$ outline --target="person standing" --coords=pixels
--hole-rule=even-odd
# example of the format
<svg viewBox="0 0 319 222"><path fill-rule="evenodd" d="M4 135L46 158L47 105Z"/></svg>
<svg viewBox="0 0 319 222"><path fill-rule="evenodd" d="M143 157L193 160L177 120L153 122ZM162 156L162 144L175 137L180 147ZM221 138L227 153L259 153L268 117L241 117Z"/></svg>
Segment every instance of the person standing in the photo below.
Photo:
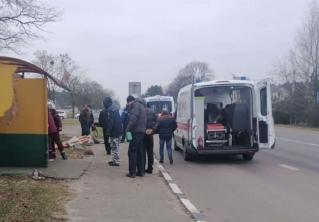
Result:
<svg viewBox="0 0 319 222"><path fill-rule="evenodd" d="M92 125L91 112L91 110L89 106L87 105L85 105L81 111L80 114L79 119L81 126L82 131L81 135L83 136L86 135L90 135L90 129Z"/></svg>
<svg viewBox="0 0 319 222"><path fill-rule="evenodd" d="M172 141L173 133L176 129L177 128L177 124L174 118L168 111L167 109L163 109L161 116L158 120L158 121L155 127L155 132L158 132L160 140L160 163L163 163L164 159L164 146L166 143L166 147L170 163L171 164L173 164L172 151Z"/></svg>
<svg viewBox="0 0 319 222"><path fill-rule="evenodd" d="M144 176L144 172L145 166L143 155L143 144L144 136L146 128L146 111L144 105L137 101L135 101L135 98L131 95L127 97L127 103L129 115L127 128L126 131L132 134L132 139L130 142L128 151L129 163L129 172L126 176L133 178L137 175L138 176Z"/></svg>
<svg viewBox="0 0 319 222"><path fill-rule="evenodd" d="M147 106L146 102L144 100L144 104L146 108L146 114L147 118L146 125L146 129L144 137L144 146L143 144L144 150L144 161L146 166L146 155L147 157L147 169L144 171L147 173L152 174L153 170L154 157L154 153L153 151L154 147L153 130L156 124L157 118L155 112Z"/></svg>
<svg viewBox="0 0 319 222"><path fill-rule="evenodd" d="M125 140L125 131L127 130L125 130L127 126L128 120L128 109L126 106L123 110L122 115L121 113L121 118L124 131L123 129L123 133L121 141L123 143Z"/></svg>
<svg viewBox="0 0 319 222"><path fill-rule="evenodd" d="M62 157L62 159L66 160L67 158L63 145L60 138L59 132L62 131L62 123L60 118L54 106L54 104L50 103L48 103L48 134L49 154L49 160L52 161L56 159L55 148L55 144L57 144L58 148L59 151Z"/></svg>
<svg viewBox="0 0 319 222"><path fill-rule="evenodd" d="M100 113L99 118L99 122L100 126L102 126L105 137L109 137L112 156L112 160L107 163L111 166L120 166L119 146L123 130L122 124L120 116L119 111L113 104L112 99L109 97L105 97L103 101L104 108Z"/></svg>

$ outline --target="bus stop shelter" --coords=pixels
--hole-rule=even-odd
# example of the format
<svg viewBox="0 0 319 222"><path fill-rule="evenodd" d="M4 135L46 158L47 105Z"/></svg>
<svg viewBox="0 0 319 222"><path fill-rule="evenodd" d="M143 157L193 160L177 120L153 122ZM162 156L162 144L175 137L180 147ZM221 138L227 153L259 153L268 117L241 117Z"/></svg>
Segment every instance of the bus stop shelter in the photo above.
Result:
<svg viewBox="0 0 319 222"><path fill-rule="evenodd" d="M42 69L31 63L19 59L8 57L4 57L0 56L0 166L43 167L47 166L48 156L48 109L47 105L48 97L48 79L50 79L56 84L66 90L70 91L63 83L57 80L51 75ZM28 73L41 74L36 78L26 78L24 75Z"/></svg>

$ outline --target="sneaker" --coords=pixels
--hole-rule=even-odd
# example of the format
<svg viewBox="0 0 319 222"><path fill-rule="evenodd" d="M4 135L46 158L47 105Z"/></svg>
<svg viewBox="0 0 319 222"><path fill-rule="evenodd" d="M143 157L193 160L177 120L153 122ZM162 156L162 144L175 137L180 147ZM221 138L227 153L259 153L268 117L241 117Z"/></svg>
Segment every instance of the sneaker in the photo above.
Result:
<svg viewBox="0 0 319 222"><path fill-rule="evenodd" d="M107 155L111 155L111 151L107 151Z"/></svg>
<svg viewBox="0 0 319 222"><path fill-rule="evenodd" d="M118 163L112 162L114 161L110 161L108 162L109 166L120 166L120 164Z"/></svg>
<svg viewBox="0 0 319 222"><path fill-rule="evenodd" d="M173 165L173 159L171 157L169 160L171 165L172 163Z"/></svg>
<svg viewBox="0 0 319 222"><path fill-rule="evenodd" d="M127 173L126 176L131 178L135 178L137 176L134 174Z"/></svg>
<svg viewBox="0 0 319 222"><path fill-rule="evenodd" d="M61 155L63 160L67 160L67 157L65 152L62 152Z"/></svg>
<svg viewBox="0 0 319 222"><path fill-rule="evenodd" d="M50 158L49 161L52 162L56 160L54 158Z"/></svg>

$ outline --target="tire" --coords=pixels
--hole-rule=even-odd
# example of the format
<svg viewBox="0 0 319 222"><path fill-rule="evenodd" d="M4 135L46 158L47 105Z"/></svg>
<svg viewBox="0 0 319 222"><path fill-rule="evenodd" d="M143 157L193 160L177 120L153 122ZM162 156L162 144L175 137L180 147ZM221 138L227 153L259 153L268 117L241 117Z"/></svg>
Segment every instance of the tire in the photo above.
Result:
<svg viewBox="0 0 319 222"><path fill-rule="evenodd" d="M183 154L184 160L187 161L191 161L192 160L192 156L187 150L184 144Z"/></svg>
<svg viewBox="0 0 319 222"><path fill-rule="evenodd" d="M243 160L247 161L251 161L253 158L255 154L256 153L244 153L243 155L242 153L243 159Z"/></svg>
<svg viewBox="0 0 319 222"><path fill-rule="evenodd" d="M174 142L174 150L176 151L180 151L180 149L177 145L175 139Z"/></svg>

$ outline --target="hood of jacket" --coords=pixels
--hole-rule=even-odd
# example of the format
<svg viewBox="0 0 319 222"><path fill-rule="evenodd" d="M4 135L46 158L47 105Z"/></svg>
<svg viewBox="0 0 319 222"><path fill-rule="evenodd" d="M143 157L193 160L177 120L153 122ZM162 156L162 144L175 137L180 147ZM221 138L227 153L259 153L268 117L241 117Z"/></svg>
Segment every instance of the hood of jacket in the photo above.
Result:
<svg viewBox="0 0 319 222"><path fill-rule="evenodd" d="M108 109L112 104L112 99L109 97L105 97L103 101L103 104L106 109Z"/></svg>

